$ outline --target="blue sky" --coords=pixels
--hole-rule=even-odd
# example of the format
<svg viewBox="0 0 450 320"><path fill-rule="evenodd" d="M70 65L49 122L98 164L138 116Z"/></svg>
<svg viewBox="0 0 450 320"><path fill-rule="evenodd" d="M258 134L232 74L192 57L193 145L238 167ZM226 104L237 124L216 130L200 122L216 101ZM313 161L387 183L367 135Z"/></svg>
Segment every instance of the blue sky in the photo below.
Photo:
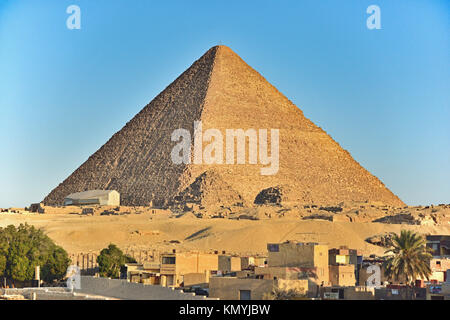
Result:
<svg viewBox="0 0 450 320"><path fill-rule="evenodd" d="M380 179L408 205L450 203L450 1L425 0L267 1L152 1L56 0L52 1L0 0L0 207L25 206L41 200L182 72L213 45L222 44L229 46L304 111L306 116L323 128L366 168ZM66 26L66 7L76 3L81 9L81 30L69 30ZM373 3L381 8L381 30L369 30L366 26L366 8Z"/></svg>

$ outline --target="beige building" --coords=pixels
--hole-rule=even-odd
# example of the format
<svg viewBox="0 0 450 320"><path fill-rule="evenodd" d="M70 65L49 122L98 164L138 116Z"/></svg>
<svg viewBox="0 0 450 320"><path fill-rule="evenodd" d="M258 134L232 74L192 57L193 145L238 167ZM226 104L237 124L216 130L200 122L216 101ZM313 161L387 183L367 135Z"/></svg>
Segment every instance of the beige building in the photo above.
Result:
<svg viewBox="0 0 450 320"><path fill-rule="evenodd" d="M251 269L251 268L265 266L267 263L267 257L263 256L242 256L244 257L240 257L241 261L241 268L242 270Z"/></svg>
<svg viewBox="0 0 450 320"><path fill-rule="evenodd" d="M224 255L219 255L218 258L218 271L220 271L223 273L227 273L241 270L241 258L236 256Z"/></svg>
<svg viewBox="0 0 450 320"><path fill-rule="evenodd" d="M447 270L450 270L450 258L433 258L430 262L430 266L432 273L431 277L430 275L430 280L435 280L441 282L445 282L446 280Z"/></svg>
<svg viewBox="0 0 450 320"><path fill-rule="evenodd" d="M371 287L359 286L354 287L324 287L320 289L320 297L325 300L375 300L375 288Z"/></svg>
<svg viewBox="0 0 450 320"><path fill-rule="evenodd" d="M296 267L304 270L308 270L314 273L315 282L319 285L328 285L329 279L329 271L328 264L329 260L328 253L328 246L315 243L305 243L286 241L288 242L277 244L268 244L268 256L267 265L269 268L278 267Z"/></svg>
<svg viewBox="0 0 450 320"><path fill-rule="evenodd" d="M136 263L131 263L125 264L126 279L131 282L148 284L157 285L161 284L160 263L154 262L146 262L142 264Z"/></svg>
<svg viewBox="0 0 450 320"><path fill-rule="evenodd" d="M285 280L283 279L273 280L255 279L249 278L223 277L210 277L209 292L209 298L218 298L222 300L260 300L264 298L276 288L283 291L294 290L300 294L308 292L308 280Z"/></svg>
<svg viewBox="0 0 450 320"><path fill-rule="evenodd" d="M355 266L351 264L343 264L341 265L329 265L329 270L330 282L332 286L339 286L348 287L356 285L355 272Z"/></svg>
<svg viewBox="0 0 450 320"><path fill-rule="evenodd" d="M202 274L208 271L218 270L219 264L218 254L214 254L194 252L184 252L180 253L174 252L174 253L161 254L161 274L164 278L163 283L168 286L179 286L183 283L185 274L192 274L190 273Z"/></svg>

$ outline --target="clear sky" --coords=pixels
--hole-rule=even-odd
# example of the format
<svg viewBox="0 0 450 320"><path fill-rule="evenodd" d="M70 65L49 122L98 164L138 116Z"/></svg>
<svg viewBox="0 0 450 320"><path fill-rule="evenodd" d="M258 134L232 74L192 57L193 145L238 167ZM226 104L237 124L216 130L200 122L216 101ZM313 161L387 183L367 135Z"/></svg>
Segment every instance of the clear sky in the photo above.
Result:
<svg viewBox="0 0 450 320"><path fill-rule="evenodd" d="M450 1L415 0L275 1L218 1L72 0L68 1L0 0L0 207L25 206L41 200L180 74L213 45L222 44L229 46L300 108L307 117L325 130L346 149L367 169L382 180L390 189L409 205L450 203ZM81 30L69 30L66 26L66 7L76 3L81 9ZM367 6L377 4L381 10L381 30L369 30L366 26Z"/></svg>

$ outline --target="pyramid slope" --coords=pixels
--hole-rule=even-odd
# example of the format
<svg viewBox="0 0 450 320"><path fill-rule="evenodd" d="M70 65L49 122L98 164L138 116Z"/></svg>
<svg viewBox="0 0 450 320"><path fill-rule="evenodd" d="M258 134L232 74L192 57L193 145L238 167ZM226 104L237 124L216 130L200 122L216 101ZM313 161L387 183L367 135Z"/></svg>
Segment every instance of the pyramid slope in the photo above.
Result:
<svg viewBox="0 0 450 320"><path fill-rule="evenodd" d="M212 48L146 106L141 111L73 173L57 187L44 199L44 203L51 205L60 205L66 195L75 192L96 189L115 189L121 194L121 203L125 205L147 205L152 201L162 201L179 189L179 180L185 170L185 166L172 164L170 155L173 144L170 140L171 133L174 129L181 128L192 130L194 121L200 118L216 51L216 48Z"/></svg>
<svg viewBox="0 0 450 320"><path fill-rule="evenodd" d="M297 190L297 200L306 203L337 203L343 201L380 201L389 205L402 206L403 202L391 192L375 177L362 167L328 135L304 116L298 108L228 47L216 46L209 50L187 70L161 93L79 168L43 200L47 204L61 204L66 194L93 189L114 189L120 191L123 205L142 205L164 203L186 188L200 175L211 168L249 203L253 203L257 194L263 189L283 184L291 186L293 190ZM275 128L280 130L280 168L276 175L263 177L260 173L261 165L174 165L169 155L174 144L170 139L171 131L182 127L193 132L194 120L202 120L203 131L209 128L224 129L268 129Z"/></svg>
<svg viewBox="0 0 450 320"><path fill-rule="evenodd" d="M194 180L194 182L176 196L174 200L175 203L185 204L190 203L198 204L206 208L216 208L221 206L225 207L238 206L244 206L244 201L242 197L222 179L222 177L213 170L209 170L204 172Z"/></svg>
<svg viewBox="0 0 450 320"><path fill-rule="evenodd" d="M302 111L298 108L256 71L249 66L235 53L228 47L220 46L214 64L202 116L203 131L209 128L217 128L222 131L227 128L258 129L278 128L280 132L280 168L277 174L272 176L261 176L259 165L217 165L217 172L236 190L246 199L253 202L257 194L263 189L283 184L291 186L292 190L297 190L296 200L306 203L328 203L335 204L341 201L380 201L387 204L398 206L405 205L402 201L384 186L384 184L361 166L325 132L304 116ZM207 166L191 166L187 169L195 176L207 169Z"/></svg>

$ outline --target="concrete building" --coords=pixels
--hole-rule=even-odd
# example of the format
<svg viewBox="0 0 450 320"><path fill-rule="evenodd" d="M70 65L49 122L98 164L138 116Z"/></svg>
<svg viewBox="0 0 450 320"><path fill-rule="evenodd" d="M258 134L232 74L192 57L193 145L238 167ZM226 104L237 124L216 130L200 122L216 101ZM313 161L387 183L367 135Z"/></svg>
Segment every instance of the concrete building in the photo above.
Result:
<svg viewBox="0 0 450 320"><path fill-rule="evenodd" d="M73 193L65 197L64 202L64 206L71 205L105 205L116 206L120 205L120 195L117 191L113 190L91 190L82 192Z"/></svg>
<svg viewBox="0 0 450 320"><path fill-rule="evenodd" d="M329 265L329 270L330 282L332 286L337 286L347 287L356 286L355 270L355 266L351 264L342 264L340 265Z"/></svg>
<svg viewBox="0 0 450 320"><path fill-rule="evenodd" d="M427 285L426 290L426 299L429 300L450 300L450 269L447 273L447 281L443 283L431 283Z"/></svg>
<svg viewBox="0 0 450 320"><path fill-rule="evenodd" d="M138 263L128 263L124 266L121 278L124 278L131 282L148 284L157 285L161 284L160 263L154 262L146 262L142 264Z"/></svg>
<svg viewBox="0 0 450 320"><path fill-rule="evenodd" d="M329 268L330 282L332 286L355 286L361 261L363 261L359 259L358 251L354 249L350 249L344 245L339 248L333 248L328 251L329 257Z"/></svg>
<svg viewBox="0 0 450 320"><path fill-rule="evenodd" d="M240 257L241 261L241 270L253 269L254 267L258 267L265 266L267 263L267 257L265 256L242 256L244 257Z"/></svg>
<svg viewBox="0 0 450 320"><path fill-rule="evenodd" d="M254 270L254 274L255 278L259 279L270 280L306 280L308 285L307 287L306 294L310 297L316 297L318 293L318 287L316 277L316 268L294 267L256 267Z"/></svg>
<svg viewBox="0 0 450 320"><path fill-rule="evenodd" d="M267 264L269 268L276 267L295 267L308 269L315 272L315 280L318 285L328 285L329 281L329 271L328 264L329 260L328 253L328 248L326 245L322 245L315 243L304 243L287 241L279 244L267 244L268 252L268 259Z"/></svg>
<svg viewBox="0 0 450 320"><path fill-rule="evenodd" d="M447 277L450 270L450 258L433 258L430 262L431 272L432 270L432 275L430 276L430 280L435 280L439 282L445 282L447 281Z"/></svg>
<svg viewBox="0 0 450 320"><path fill-rule="evenodd" d="M329 255L329 265L347 264L351 264L356 266L358 261L358 251L354 249L349 249L349 248L345 246L341 246L340 248L336 248L330 249L328 253Z"/></svg>
<svg viewBox="0 0 450 320"><path fill-rule="evenodd" d="M426 246L432 250L432 254L434 257L449 258L450 258L450 235L430 235L426 236Z"/></svg>
<svg viewBox="0 0 450 320"><path fill-rule="evenodd" d="M223 254L218 256L218 271L220 271L223 273L227 273L241 270L241 257L226 255Z"/></svg>
<svg viewBox="0 0 450 320"><path fill-rule="evenodd" d="M385 287L375 288L375 299L378 300L426 300L426 288L414 287L410 287L406 285L388 285Z"/></svg>
<svg viewBox="0 0 450 320"><path fill-rule="evenodd" d="M357 286L353 287L324 287L320 288L320 295L321 299L326 300L375 300L375 288L368 287L362 286Z"/></svg>
<svg viewBox="0 0 450 320"><path fill-rule="evenodd" d="M202 274L208 271L218 270L219 266L219 258L218 254L214 254L194 252L186 252L180 253L174 252L161 255L161 266L160 273L163 278L162 283L168 286L179 286L183 284L185 274L196 273L201 273Z"/></svg>
<svg viewBox="0 0 450 320"><path fill-rule="evenodd" d="M260 300L270 293L276 288L283 291L293 290L301 295L307 292L308 288L308 280L286 280L282 279L274 280L269 280L249 278L223 277L213 277L210 279L209 290L209 298L217 298L227 300Z"/></svg>

